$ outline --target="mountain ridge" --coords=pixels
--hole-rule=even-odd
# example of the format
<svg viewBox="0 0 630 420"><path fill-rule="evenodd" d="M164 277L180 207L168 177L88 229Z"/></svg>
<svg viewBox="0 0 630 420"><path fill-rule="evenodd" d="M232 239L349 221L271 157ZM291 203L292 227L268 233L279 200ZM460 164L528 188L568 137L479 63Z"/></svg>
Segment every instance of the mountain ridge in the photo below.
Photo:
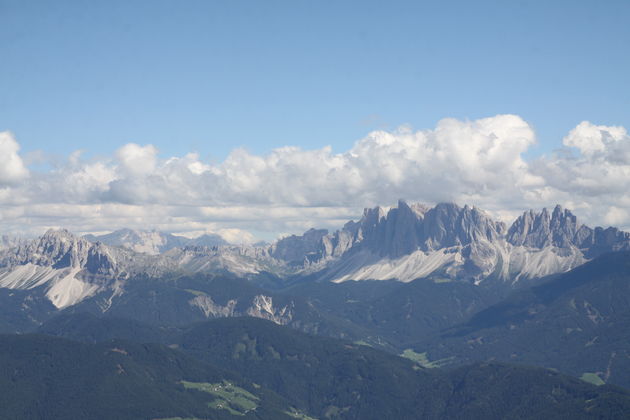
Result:
<svg viewBox="0 0 630 420"><path fill-rule="evenodd" d="M82 236L91 242L100 242L107 245L123 247L137 252L152 255L160 254L174 248L181 248L187 246L211 246L229 245L229 243L219 235L215 234L205 234L195 238L189 238L155 230L146 231L126 228L122 228L107 234L99 235L90 234Z"/></svg>
<svg viewBox="0 0 630 420"><path fill-rule="evenodd" d="M276 276L278 284L308 278L318 281L344 282L350 280L395 280L406 282L425 277L437 281L459 281L511 288L529 280L567 271L603 253L630 249L630 234L615 228L591 228L579 223L572 213L557 206L550 212L546 208L539 212L526 211L509 226L493 219L482 210L466 205L462 207L452 203L440 203L433 207L420 204L408 204L402 200L387 211L380 207L364 210L361 220L347 222L342 229L330 233L325 229L310 229L302 235L293 235L264 246L230 245L199 246L189 242L157 254L134 251L124 246L112 246L78 237L66 230L49 230L42 237L0 250L0 287L12 289L33 289L44 286L48 298L59 308L71 306L88 297L109 290L112 298L123 292L125 281L139 273L155 278L190 273L230 273L255 280L269 275ZM129 229L117 236L118 240L134 232ZM172 239L169 246L175 244L178 239Z"/></svg>
<svg viewBox="0 0 630 420"><path fill-rule="evenodd" d="M577 218L569 211L557 206L550 213L546 208L537 213L531 210L518 217L509 228L502 222L496 221L480 209L468 206L460 207L452 203L441 203L432 208L422 205L409 205L401 199L397 206L386 212L380 207L365 210L362 218L357 222L349 222L341 230L326 234L319 232L320 242L315 245L310 237L310 255L321 255L319 260L310 258L310 265L324 270L321 277L331 281L396 278L401 281L410 281L420 277L434 276L439 279L466 280L478 283L493 276L504 282L517 281L567 271L604 252L630 249L630 234L615 228L592 228L577 223ZM295 236L277 241L276 248L282 247L284 241L297 242L300 237Z"/></svg>
<svg viewBox="0 0 630 420"><path fill-rule="evenodd" d="M516 291L500 301L472 315L467 321L424 337L422 341L411 346L419 352L425 352L431 360L448 358L451 363L468 363L474 360L496 360L540 365L577 376L589 375L602 383L612 383L622 386L630 386L630 333L630 251L607 253L567 273L560 274L539 285Z"/></svg>

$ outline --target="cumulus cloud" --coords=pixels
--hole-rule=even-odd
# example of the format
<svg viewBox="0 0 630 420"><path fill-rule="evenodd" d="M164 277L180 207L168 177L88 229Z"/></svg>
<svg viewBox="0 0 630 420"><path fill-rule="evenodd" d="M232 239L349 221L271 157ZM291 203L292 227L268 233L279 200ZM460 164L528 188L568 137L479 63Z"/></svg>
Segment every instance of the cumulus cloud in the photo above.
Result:
<svg viewBox="0 0 630 420"><path fill-rule="evenodd" d="M6 131L4 132L0 132L0 186L14 184L22 180L27 177L29 173L18 153L20 148L18 144L11 133Z"/></svg>
<svg viewBox="0 0 630 420"><path fill-rule="evenodd" d="M630 216L625 210L630 204L630 138L623 127L598 126L584 121L566 135L558 152L529 161L522 157L536 141L534 130L526 121L516 115L500 115L472 121L443 119L432 129L415 131L406 126L393 131L373 131L344 153L333 153L330 147L312 150L289 146L276 149L265 155L255 155L244 149L236 149L222 162L215 164L204 162L194 153L161 159L155 146L129 144L118 149L112 158L88 162L76 153L47 173L28 172L17 154L19 147L11 135L0 137L1 160L15 161L11 178L0 172L0 180L9 179L14 183L10 193L0 193L0 228L65 226L78 231L102 231L121 227L154 228L177 232L217 232L238 242L252 242L247 230L267 239L276 232L299 232L311 227L338 227L351 218L356 219L364 206L391 205L399 198L430 203L449 201L476 205L508 219L524 209L560 204L573 209L587 223L630 226Z"/></svg>
<svg viewBox="0 0 630 420"><path fill-rule="evenodd" d="M227 241L234 244L251 244L256 242L256 237L251 233L242 229L228 228L223 229L219 229L216 233L218 234Z"/></svg>
<svg viewBox="0 0 630 420"><path fill-rule="evenodd" d="M622 146L627 145L628 137L625 128L621 127L598 126L586 121L582 121L578 126L571 130L567 136L563 140L563 145L577 148L583 156L593 157L610 155L605 152L610 152L615 150L617 146Z"/></svg>
<svg viewBox="0 0 630 420"><path fill-rule="evenodd" d="M132 143L130 143L122 147L116 151L116 156L120 164L121 172L134 176L140 176L149 174L153 172L155 168L157 160L157 149L152 145L142 146Z"/></svg>

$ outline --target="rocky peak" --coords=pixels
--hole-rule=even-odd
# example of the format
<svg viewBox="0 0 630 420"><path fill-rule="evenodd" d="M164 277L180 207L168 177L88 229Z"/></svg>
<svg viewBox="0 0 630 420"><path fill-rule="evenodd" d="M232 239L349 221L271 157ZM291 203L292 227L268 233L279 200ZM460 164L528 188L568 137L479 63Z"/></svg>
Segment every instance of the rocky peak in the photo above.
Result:
<svg viewBox="0 0 630 420"><path fill-rule="evenodd" d="M454 203L440 203L426 212L422 229L423 242L426 249L431 250L449 246L460 245L457 239L456 226L462 209Z"/></svg>
<svg viewBox="0 0 630 420"><path fill-rule="evenodd" d="M464 246L477 241L494 241L498 239L504 234L505 228L504 224L493 220L484 212L475 207L471 207L467 205L462 208L453 203L440 203L425 213L423 231L424 250L433 250L446 247L459 246Z"/></svg>
<svg viewBox="0 0 630 420"><path fill-rule="evenodd" d="M429 210L430 210L430 207L425 205L421 203L416 203L408 204L400 199L399 202L399 207L402 201L404 204L408 206L410 210L414 212L417 216L419 218L423 218L425 213Z"/></svg>
<svg viewBox="0 0 630 420"><path fill-rule="evenodd" d="M484 240L493 242L503 237L506 231L506 227L504 223L493 219L483 211L475 207L470 207L466 204L459 215L458 225L460 240L464 245L472 242Z"/></svg>
<svg viewBox="0 0 630 420"><path fill-rule="evenodd" d="M560 205L556 205L552 214L549 226L552 233L552 242L555 246L564 247L575 245L576 235L580 227L575 216L567 209L563 210Z"/></svg>
<svg viewBox="0 0 630 420"><path fill-rule="evenodd" d="M422 204L409 204L403 200L399 200L397 207L392 207L386 215L380 207L365 210L363 218L359 222L359 232L356 236L356 241L360 248L369 250L377 254L394 258L410 254L418 250L429 251L446 247L457 246L464 246L478 240L493 241L503 236L505 232L505 225L500 222L496 222L482 211L476 208L467 206L462 208L452 203L439 203L432 209Z"/></svg>
<svg viewBox="0 0 630 420"><path fill-rule="evenodd" d="M31 264L39 266L49 266L56 269L72 268L83 269L92 274L111 274L115 269L115 263L107 247L102 244L94 244L83 238L79 237L64 229L55 230L51 229L39 238L31 241L15 249L9 254L4 256L4 265L20 265Z"/></svg>
<svg viewBox="0 0 630 420"><path fill-rule="evenodd" d="M314 229L312 228L300 236L294 235L281 239L272 246L271 253L272 257L283 260L292 265L299 265L320 260L324 255L324 247L322 239L329 233L326 229Z"/></svg>
<svg viewBox="0 0 630 420"><path fill-rule="evenodd" d="M604 228L600 227L596 227L595 229L588 229L590 234L589 236L584 235L582 243L584 248L586 248L586 256L592 258L603 253L610 252L625 251L630 250L630 232L625 232L613 227Z"/></svg>
<svg viewBox="0 0 630 420"><path fill-rule="evenodd" d="M554 246L564 248L574 246L580 246L583 241L591 234L589 229L580 229L583 227L577 222L577 218L568 209L564 209L558 204L551 213L545 208L539 213L536 213L532 210L527 211L514 222L508 231L507 236L507 241L514 245L520 245L535 248L543 248L549 246Z"/></svg>
<svg viewBox="0 0 630 420"><path fill-rule="evenodd" d="M389 210L386 217L381 224L380 235L374 239L378 242L370 245L373 248L379 249L379 253L383 255L388 255L392 257L397 257L411 253L419 248L421 241L419 234L419 230L424 216L424 208L420 207L411 206L402 200L398 200L398 206Z"/></svg>
<svg viewBox="0 0 630 420"><path fill-rule="evenodd" d="M362 239L368 236L368 237L372 235L377 231L380 224L387 217L385 211L382 207L378 206L372 209L366 208L364 210L363 215L359 222L358 221L359 229L358 236Z"/></svg>
<svg viewBox="0 0 630 420"><path fill-rule="evenodd" d="M87 255L92 244L87 241L76 236L67 230L63 229L55 230L50 229L37 241L33 244L34 246L33 252L27 257L33 260L29 261L37 265L50 265L54 268L79 267L83 266L87 260Z"/></svg>

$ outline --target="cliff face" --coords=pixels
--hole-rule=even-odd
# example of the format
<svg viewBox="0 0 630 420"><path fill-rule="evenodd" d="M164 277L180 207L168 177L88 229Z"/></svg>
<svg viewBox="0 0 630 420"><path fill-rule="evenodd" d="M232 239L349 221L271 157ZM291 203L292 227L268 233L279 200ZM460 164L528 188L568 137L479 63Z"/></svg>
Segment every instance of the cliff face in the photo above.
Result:
<svg viewBox="0 0 630 420"><path fill-rule="evenodd" d="M451 203L441 203L432 208L419 204L409 204L401 200L396 207L386 211L380 207L365 210L362 218L357 222L349 222L341 230L331 233L321 230L308 232L303 236L294 236L279 241L275 247L291 249L291 256L287 260L296 266L304 262L328 270L322 276L336 281L364 279L383 279L396 278L405 282L421 276L437 275L451 279L467 279L477 282L491 276L507 281L543 276L568 270L602 253L630 249L630 235L615 228L592 228L580 224L570 211L557 206L551 212L544 208L541 212L526 211L508 228L504 223L494 220L480 209L467 206L461 207ZM283 254L275 253L276 258L284 259Z"/></svg>
<svg viewBox="0 0 630 420"><path fill-rule="evenodd" d="M5 250L0 257L0 267L6 267L30 264L43 267L50 267L54 269L62 269L69 268L83 270L90 274L115 275L117 270L116 257L110 248L98 243L92 243L85 239L76 236L66 230L50 230L38 239L21 243L19 246ZM125 253L121 249L119 253Z"/></svg>

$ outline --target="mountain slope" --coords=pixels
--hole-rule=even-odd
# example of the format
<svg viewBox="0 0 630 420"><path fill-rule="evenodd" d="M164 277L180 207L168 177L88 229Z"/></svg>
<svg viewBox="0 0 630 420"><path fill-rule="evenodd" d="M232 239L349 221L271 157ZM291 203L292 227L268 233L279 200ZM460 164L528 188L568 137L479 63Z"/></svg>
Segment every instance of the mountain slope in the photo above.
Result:
<svg viewBox="0 0 630 420"><path fill-rule="evenodd" d="M197 274L192 276L180 276L173 278L157 279L140 277L131 279L125 286L125 292L111 300L109 294L96 295L72 307L65 309L63 313L77 313L87 312L100 316L126 318L155 326L177 327L210 319L230 317L247 316L265 319L281 325L285 325L308 332L331 336L358 339L367 333L351 322L333 313L326 313L310 303L307 298L287 293L270 292L255 286L246 280L230 276L218 276Z"/></svg>
<svg viewBox="0 0 630 420"><path fill-rule="evenodd" d="M504 296L495 290L463 282L445 282L437 283L423 278L407 283L392 281L352 281L339 283L317 282L303 283L287 289L286 293L304 297L318 312L330 314L338 319L343 319L355 326L361 340L375 346L398 353L425 336L445 328L464 322L473 314L500 300Z"/></svg>
<svg viewBox="0 0 630 420"><path fill-rule="evenodd" d="M162 346L116 341L92 345L47 336L23 335L21 336L0 336L0 417L27 419L63 418L118 419L188 417L216 419L243 418L291 418L283 412L291 408L280 398L230 373L217 369ZM243 409L242 415L230 415L231 411L218 407L228 403L217 395L193 389L196 384L220 384L225 387L228 382L230 387L248 392L254 409ZM234 403L232 409L238 411L240 406Z"/></svg>
<svg viewBox="0 0 630 420"><path fill-rule="evenodd" d="M418 388L422 381L420 372L415 371L411 362L367 347L331 339L306 335L262 320L243 318L231 318L207 322L188 329L178 340L182 350L204 361L246 374L251 380L276 391L300 407L321 417L340 412L342 418L375 418L376 412L380 418L394 418L404 416L423 405L422 398Z"/></svg>
<svg viewBox="0 0 630 420"><path fill-rule="evenodd" d="M55 231L51 230L40 238L26 243L18 247L5 250L0 254L0 287L21 290L43 290L46 297L58 308L64 308L75 304L86 298L104 290L116 290L115 281L126 271L131 271L132 267L142 265L142 261L132 253L119 248L112 248L99 244L93 244L64 230Z"/></svg>
<svg viewBox="0 0 630 420"><path fill-rule="evenodd" d="M452 358L462 364L475 360L498 360L519 362L557 368L564 372L598 381L630 386L630 252L618 252L604 255L588 263L543 284L518 292L503 301L476 314L465 324L446 330L440 335L415 345L416 351L420 353L427 351L431 360Z"/></svg>
<svg viewBox="0 0 630 420"><path fill-rule="evenodd" d="M62 337L71 340L94 344L118 339L140 343L149 343L170 344L174 343L182 330L173 327L155 326L127 318L98 316L92 313L86 312L73 313L69 312L64 312L49 319L32 332L39 334Z"/></svg>
<svg viewBox="0 0 630 420"><path fill-rule="evenodd" d="M320 419L414 419L418 418L435 419L571 418L623 418L630 408L630 394L622 389L608 386L598 387L546 369L500 364L476 364L452 370L424 369L407 360L363 346L343 341L307 335L263 320L250 318L231 318L210 321L184 328L180 333L167 335L179 349L199 359L237 371L249 380L275 390L296 406L313 413ZM93 319L91 325L105 334L112 321L108 320L99 328ZM69 327L70 319L56 325L58 334ZM132 329L121 327L115 328L125 334L138 329L136 324ZM86 328L68 328L75 334ZM117 324L124 324L125 320L118 319ZM75 321L82 323L76 315Z"/></svg>
<svg viewBox="0 0 630 420"><path fill-rule="evenodd" d="M58 309L47 299L45 295L28 290L22 290L0 289L0 334L9 333L22 333L32 331L45 321L49 319L57 313Z"/></svg>

